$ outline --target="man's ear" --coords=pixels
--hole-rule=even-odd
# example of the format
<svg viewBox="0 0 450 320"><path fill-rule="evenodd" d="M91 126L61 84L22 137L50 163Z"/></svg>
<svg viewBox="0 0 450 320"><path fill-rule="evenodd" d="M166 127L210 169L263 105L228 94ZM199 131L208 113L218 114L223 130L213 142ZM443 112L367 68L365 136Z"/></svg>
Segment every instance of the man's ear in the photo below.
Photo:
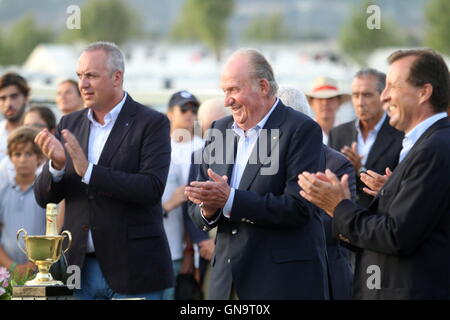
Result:
<svg viewBox="0 0 450 320"><path fill-rule="evenodd" d="M429 83L427 83L423 85L423 86L419 91L419 102L420 104L428 100L430 100L433 92L433 86Z"/></svg>
<svg viewBox="0 0 450 320"><path fill-rule="evenodd" d="M264 96L267 96L269 94L270 90L270 84L268 80L264 78L263 78L259 80L259 85L260 89Z"/></svg>
<svg viewBox="0 0 450 320"><path fill-rule="evenodd" d="M123 82L123 72L119 70L117 70L113 73L113 77L114 85L117 86L121 86Z"/></svg>

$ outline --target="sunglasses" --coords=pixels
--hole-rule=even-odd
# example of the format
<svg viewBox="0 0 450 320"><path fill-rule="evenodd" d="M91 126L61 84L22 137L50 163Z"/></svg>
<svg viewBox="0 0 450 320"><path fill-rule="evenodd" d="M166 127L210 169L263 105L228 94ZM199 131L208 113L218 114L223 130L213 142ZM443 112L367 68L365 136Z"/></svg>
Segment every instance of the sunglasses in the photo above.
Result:
<svg viewBox="0 0 450 320"><path fill-rule="evenodd" d="M200 106L193 104L189 103L183 104L185 105L180 106L180 111L183 113L185 113L190 110L195 114L197 114L199 107Z"/></svg>

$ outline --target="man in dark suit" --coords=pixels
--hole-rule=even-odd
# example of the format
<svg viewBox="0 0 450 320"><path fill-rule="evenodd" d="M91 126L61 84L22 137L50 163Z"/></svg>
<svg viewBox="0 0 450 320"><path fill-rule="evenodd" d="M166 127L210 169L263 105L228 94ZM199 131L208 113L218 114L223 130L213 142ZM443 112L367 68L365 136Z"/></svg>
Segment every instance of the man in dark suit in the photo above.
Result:
<svg viewBox="0 0 450 320"><path fill-rule="evenodd" d="M297 171L303 168L320 169L322 141L321 129L312 119L286 106L275 97L277 87L271 66L262 54L253 49L242 49L234 53L226 63L222 74L221 85L225 95L224 105L231 107L232 116L214 122L209 132L203 154L203 161L198 179L186 187L186 194L192 202L190 206L190 214L196 224L206 230L217 226L216 250L213 258L210 291L210 299L325 299L329 298L327 273L325 240L319 210L299 196L299 188L296 182Z"/></svg>
<svg viewBox="0 0 450 320"><path fill-rule="evenodd" d="M35 139L49 160L36 182L35 194L38 202L43 208L49 202L57 203L66 199L64 228L72 233L73 239L72 246L68 252L68 264L81 266L81 289L74 291L77 299L102 299L140 297L151 299L160 299L164 289L173 285L173 274L169 248L162 221L161 197L165 186L170 160L169 122L165 116L134 101L123 89L124 66L122 54L115 44L100 42L89 45L79 58L77 70L79 85L86 108L63 117L54 136L44 129Z"/></svg>
<svg viewBox="0 0 450 320"><path fill-rule="evenodd" d="M389 58L390 65L386 86L381 97L390 116L390 125L405 133L405 138L400 156L400 163L381 189L368 209L349 201L346 175L340 182L331 172L312 174L304 171L299 177L299 184L302 188L301 195L325 210L333 219L333 232L346 242L361 249L357 256L354 286L354 297L358 299L450 299L450 203L448 199L450 192L450 122L446 112L449 102L449 71L442 57L431 49L396 51Z"/></svg>
<svg viewBox="0 0 450 320"><path fill-rule="evenodd" d="M330 298L337 300L351 299L352 295L353 269L352 265L353 257L351 253L338 238L334 237L332 232L331 223L332 218L320 209L326 240L326 246L328 257L329 277L331 292ZM355 172L352 163L341 153L323 144L325 167L335 173L339 178L346 174L349 176L349 186L352 200L355 200L356 194L356 189ZM280 87L277 93L277 95L284 104L293 108L309 116L312 114L311 108L304 94L296 88L288 87Z"/></svg>
<svg viewBox="0 0 450 320"><path fill-rule="evenodd" d="M345 123L332 129L330 133L328 145L333 148L343 153L353 164L357 178L357 203L367 208L373 197L363 191L365 185L360 178L360 173L370 170L384 175L386 168L393 170L398 163L398 159L402 144L403 134L389 125L389 118L383 110L383 106L380 97L385 85L385 74L373 69L364 69L355 74L352 84L352 101L357 118L356 120Z"/></svg>

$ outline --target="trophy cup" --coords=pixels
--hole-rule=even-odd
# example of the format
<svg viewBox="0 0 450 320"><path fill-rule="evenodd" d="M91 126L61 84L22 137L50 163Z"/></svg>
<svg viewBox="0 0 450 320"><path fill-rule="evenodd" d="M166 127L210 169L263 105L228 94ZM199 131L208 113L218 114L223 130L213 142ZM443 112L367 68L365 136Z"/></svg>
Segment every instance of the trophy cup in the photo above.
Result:
<svg viewBox="0 0 450 320"><path fill-rule="evenodd" d="M46 235L37 235L29 236L24 229L19 229L16 236L19 248L23 251L30 261L37 265L39 271L34 279L26 282L24 286L52 286L65 285L60 281L54 280L49 270L52 265L60 259L62 252L67 252L71 245L72 238L71 233L67 230L58 235L56 229L56 224L57 208L56 204L50 203L46 207ZM19 237L22 232L24 233L23 239L25 244L25 250L20 246ZM67 248L63 251L62 246L65 236L67 236L68 240Z"/></svg>

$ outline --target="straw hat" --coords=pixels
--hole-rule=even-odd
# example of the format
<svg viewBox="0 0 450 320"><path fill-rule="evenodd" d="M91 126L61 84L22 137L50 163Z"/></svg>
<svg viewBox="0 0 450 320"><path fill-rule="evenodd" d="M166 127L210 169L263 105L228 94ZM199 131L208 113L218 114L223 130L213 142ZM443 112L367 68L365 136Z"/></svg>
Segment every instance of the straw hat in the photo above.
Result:
<svg viewBox="0 0 450 320"><path fill-rule="evenodd" d="M331 78L322 76L315 79L312 87L311 91L305 94L310 101L311 98L326 99L331 98L339 96L341 97L341 104L349 100L352 97L348 94L340 91L338 87L337 81Z"/></svg>

